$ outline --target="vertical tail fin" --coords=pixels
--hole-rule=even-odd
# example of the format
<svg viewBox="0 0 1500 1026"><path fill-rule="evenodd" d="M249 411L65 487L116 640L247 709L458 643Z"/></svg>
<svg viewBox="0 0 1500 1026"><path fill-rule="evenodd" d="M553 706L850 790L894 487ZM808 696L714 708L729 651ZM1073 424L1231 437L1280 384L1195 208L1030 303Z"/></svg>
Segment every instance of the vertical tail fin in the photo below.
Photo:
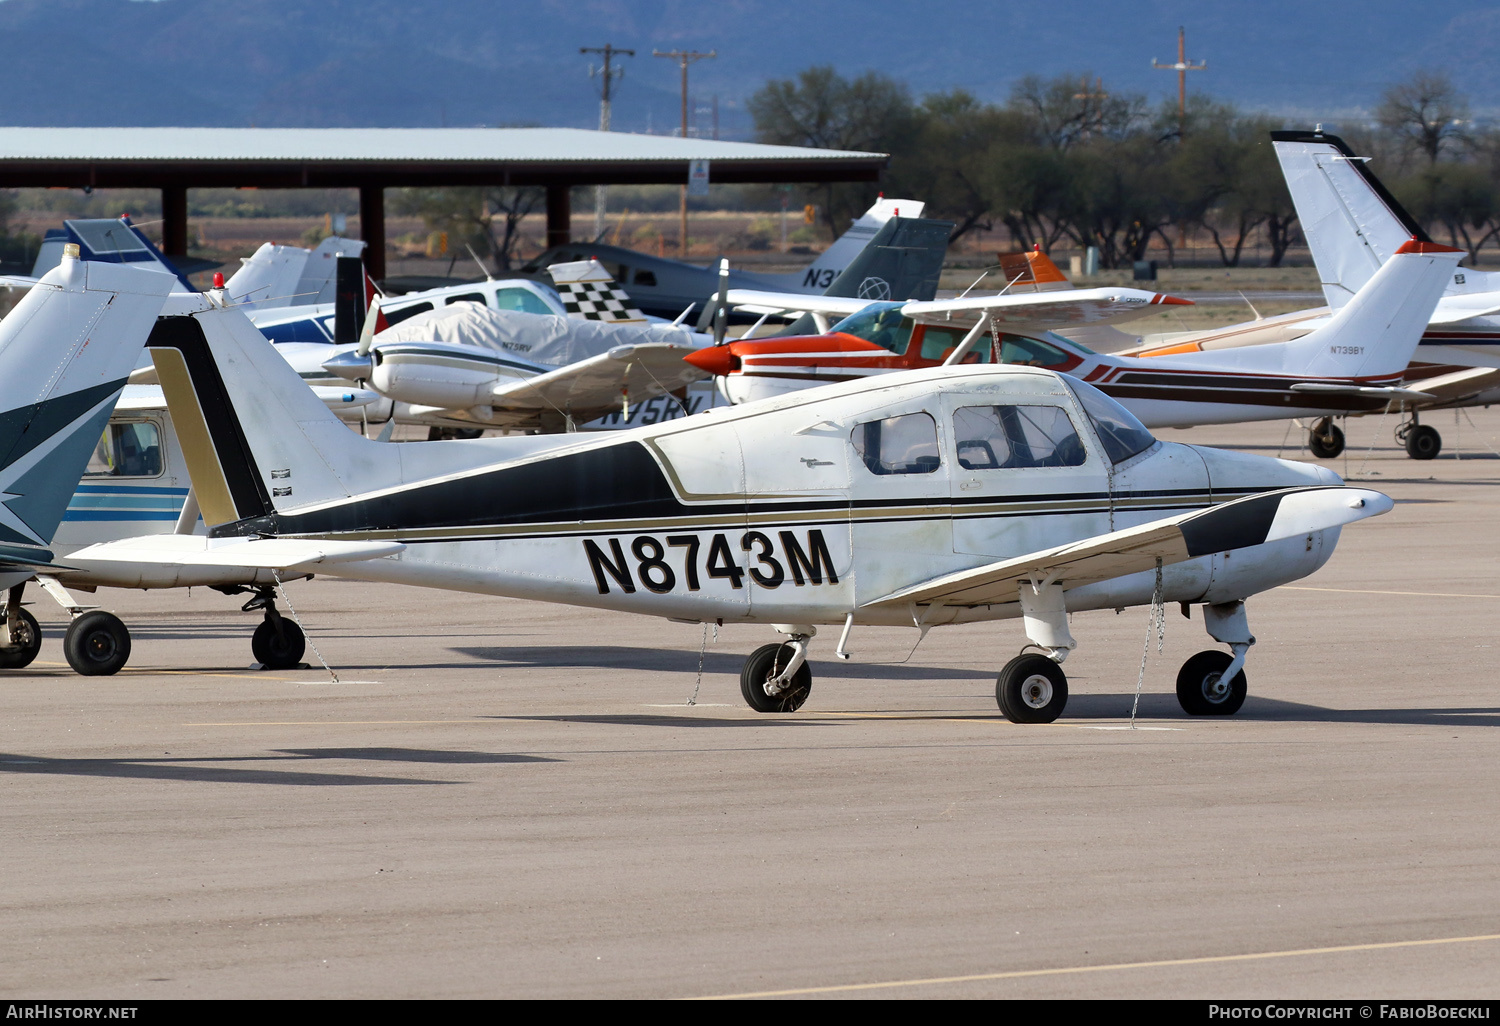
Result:
<svg viewBox="0 0 1500 1026"><path fill-rule="evenodd" d="M1325 325L1283 347L1283 371L1303 376L1372 379L1398 378L1404 374L1456 264L1466 251L1413 239L1400 246L1353 297ZM1248 353L1260 347L1246 347L1232 352Z"/></svg>
<svg viewBox="0 0 1500 1026"><path fill-rule="evenodd" d="M824 290L872 243L880 229L893 218L921 219L926 203L908 199L887 199L882 195L866 212L853 222L848 230L837 239L803 271L784 277L801 290Z"/></svg>
<svg viewBox="0 0 1500 1026"><path fill-rule="evenodd" d="M646 317L635 305L634 301L623 291L608 270L594 258L586 260L551 264L546 269L555 284L569 317L613 323L646 323Z"/></svg>
<svg viewBox="0 0 1500 1026"><path fill-rule="evenodd" d="M1341 138L1317 132L1279 131L1271 133L1274 147L1316 265L1329 307L1341 309L1408 240L1431 244L1428 235Z"/></svg>
<svg viewBox="0 0 1500 1026"><path fill-rule="evenodd" d="M115 264L85 262L68 253L0 323L0 560L46 562L50 557L46 550L156 317L177 280L171 274Z"/></svg>

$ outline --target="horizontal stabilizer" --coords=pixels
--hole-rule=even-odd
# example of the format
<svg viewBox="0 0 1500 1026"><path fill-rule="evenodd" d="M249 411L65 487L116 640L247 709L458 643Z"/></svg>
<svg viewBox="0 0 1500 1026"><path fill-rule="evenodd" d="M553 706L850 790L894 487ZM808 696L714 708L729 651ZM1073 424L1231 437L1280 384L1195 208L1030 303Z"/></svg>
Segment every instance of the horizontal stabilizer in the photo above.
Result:
<svg viewBox="0 0 1500 1026"><path fill-rule="evenodd" d="M1065 590L1155 568L1158 558L1165 565L1335 527L1390 511L1394 501L1382 493L1361 488L1313 487L1266 492L1184 514L952 574L902 590L867 604L873 606L938 603L951 606L983 606L1017 601L1019 583L1032 579L1060 584Z"/></svg>
<svg viewBox="0 0 1500 1026"><path fill-rule="evenodd" d="M216 539L198 535L174 535L136 537L89 546L72 553L79 563L144 563L174 566L230 567L305 572L322 565L362 561L395 555L407 547L399 542L368 542L289 538L236 538Z"/></svg>
<svg viewBox="0 0 1500 1026"><path fill-rule="evenodd" d="M1290 386L1291 392L1320 394L1349 395L1373 398L1387 398L1393 401L1427 401L1436 397L1429 392L1394 386L1364 386L1349 384L1323 383L1297 383Z"/></svg>

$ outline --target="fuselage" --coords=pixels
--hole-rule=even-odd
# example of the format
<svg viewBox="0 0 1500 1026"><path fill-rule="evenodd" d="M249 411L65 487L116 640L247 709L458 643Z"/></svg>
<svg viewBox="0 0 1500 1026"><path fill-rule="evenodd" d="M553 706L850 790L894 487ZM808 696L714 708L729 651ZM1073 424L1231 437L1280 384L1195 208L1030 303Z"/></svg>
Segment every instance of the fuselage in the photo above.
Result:
<svg viewBox="0 0 1500 1026"><path fill-rule="evenodd" d="M353 497L297 507L215 529L220 534L401 541L407 548L398 555L329 568L342 576L593 606L696 621L799 623L912 623L915 611L866 609L875 600L936 577L1270 489L1338 483L1334 474L1306 465L1155 440L1141 431L1136 452L1113 454L1078 395L1081 387L1045 370L977 367L916 372L882 381L850 382L611 435L487 439L437 444L427 468L473 462L437 477L400 473L401 482ZM1337 530L1168 566L1164 593L1169 601L1226 602L1307 575L1328 559ZM1070 591L1069 609L1105 608L1149 600L1155 579L1139 573ZM926 610L926 624L1018 616L1018 603ZM401 460L421 461L416 448L401 445Z"/></svg>
<svg viewBox="0 0 1500 1026"><path fill-rule="evenodd" d="M1324 378L1234 368L1231 354L1207 351L1146 357L1102 355L1056 334L1040 331L1032 335L1002 334L998 346L986 334L964 362L970 364L1000 363L1065 372L1085 380L1123 404L1148 427L1173 427L1375 411L1383 408L1388 400L1350 394L1299 395L1291 386L1308 382L1355 386L1392 385L1400 376ZM732 402L746 402L833 381L852 380L895 371L939 366L963 339L963 329L904 320L899 327L878 327L868 332L837 331L818 336L740 340L692 355L690 361L717 375L718 388Z"/></svg>

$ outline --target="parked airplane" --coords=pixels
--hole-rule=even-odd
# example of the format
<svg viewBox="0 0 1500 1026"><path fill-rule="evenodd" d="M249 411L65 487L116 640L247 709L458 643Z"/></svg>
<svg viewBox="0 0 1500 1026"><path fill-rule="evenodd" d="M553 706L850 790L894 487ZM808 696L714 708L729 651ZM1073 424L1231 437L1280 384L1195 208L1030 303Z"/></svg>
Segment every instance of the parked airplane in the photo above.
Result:
<svg viewBox="0 0 1500 1026"><path fill-rule="evenodd" d="M644 312L673 319L690 306L703 304L718 289L718 263L703 267L597 242L571 243L550 248L521 268L523 273L538 274L554 263L598 259ZM925 203L907 199L886 199L882 196L840 237L804 270L787 274L756 274L734 271L733 287L813 294L824 293L862 250L871 244L880 228L891 218L921 219Z"/></svg>
<svg viewBox="0 0 1500 1026"><path fill-rule="evenodd" d="M1049 323L1094 323L1137 314L1153 303L1182 301L1127 289L1062 290L914 303L871 304L833 327L827 335L804 338L739 340L693 353L686 359L717 377L731 401L745 401L826 382L957 361L1019 363L1068 373L1098 386L1150 427L1171 427L1376 411L1390 403L1430 398L1401 384L1412 354L1444 285L1463 251L1410 239L1336 315L1288 342L1144 358L1098 354L1076 342L1038 329ZM730 300L768 306L772 297L730 291ZM788 305L805 301L776 297Z"/></svg>
<svg viewBox="0 0 1500 1026"><path fill-rule="evenodd" d="M228 280L225 286L239 304L250 309L262 310L325 305L331 307L335 300L338 257L359 258L366 246L363 241L330 236L311 249L268 242L263 244L248 258L242 258L242 266Z"/></svg>
<svg viewBox="0 0 1500 1026"><path fill-rule="evenodd" d="M934 625L1022 617L1030 645L1000 673L996 700L1013 721L1049 722L1062 713L1068 690L1060 664L1074 647L1067 613L1158 602L1202 603L1208 633L1231 650L1193 656L1178 675L1178 698L1190 714L1232 714L1245 698L1244 658L1251 644L1244 599L1311 573L1330 557L1340 526L1392 508L1381 493L1344 487L1330 471L1297 463L1158 441L1115 402L1074 378L1031 367L946 367L836 385L629 432L381 445L353 434L316 400L243 315L208 298L163 315L149 341L174 417L199 440L187 453L210 535L143 538L95 546L73 557L188 573L226 563L300 574L307 571L629 611L693 621L768 623L792 641L761 647L747 660L740 684L749 705L766 712L796 710L811 690L806 651L818 625L843 624L842 655L855 624L909 624L924 633Z"/></svg>
<svg viewBox="0 0 1500 1026"><path fill-rule="evenodd" d="M177 279L176 291L197 292L185 275L193 271L211 268L218 265L203 261L189 261L186 271L167 259L127 216L113 219L65 219L63 228L47 230L33 264L30 280L36 280L60 264L67 246L76 246L80 259L85 261L122 264L151 269L171 274ZM10 278L11 283L26 284L26 279Z"/></svg>
<svg viewBox="0 0 1500 1026"><path fill-rule="evenodd" d="M76 485L175 278L169 274L132 266L82 261L76 245L70 245L0 324L0 525L0 587L8 593L0 637L0 668L21 668L33 662L43 638L36 620L21 604L25 583L36 575L60 571L49 545ZM102 621L109 613L75 618L63 642L67 652L99 649L114 644Z"/></svg>
<svg viewBox="0 0 1500 1026"><path fill-rule="evenodd" d="M1321 132L1281 131L1271 135L1331 310L1338 311L1409 238L1427 242L1427 234L1341 138ZM1404 403L1397 437L1414 459L1432 459L1441 450L1441 436L1434 427L1420 423L1419 410L1500 403L1500 273L1461 268L1454 271L1431 318L1406 377L1431 398ZM1335 456L1343 447L1343 433L1328 420L1313 427L1315 453Z"/></svg>
<svg viewBox="0 0 1500 1026"><path fill-rule="evenodd" d="M282 352L307 379L316 381L316 366L351 381L362 381L397 403L397 418L444 426L565 430L580 425L603 429L617 425L596 420L620 410L620 420L631 420L630 406L681 390L706 375L681 358L714 339L675 325L648 324L597 260L549 266L570 315L566 318L480 310L470 303L450 313L431 312L401 323L357 346L347 347L319 360L317 347ZM824 297L801 297L813 302L862 306L859 293L929 298L935 294L951 225L947 222L891 216L833 282ZM437 316L460 328L473 319L488 326L463 338L432 338ZM709 302L699 326L708 326L718 302ZM680 410L688 409L691 396L681 396Z"/></svg>

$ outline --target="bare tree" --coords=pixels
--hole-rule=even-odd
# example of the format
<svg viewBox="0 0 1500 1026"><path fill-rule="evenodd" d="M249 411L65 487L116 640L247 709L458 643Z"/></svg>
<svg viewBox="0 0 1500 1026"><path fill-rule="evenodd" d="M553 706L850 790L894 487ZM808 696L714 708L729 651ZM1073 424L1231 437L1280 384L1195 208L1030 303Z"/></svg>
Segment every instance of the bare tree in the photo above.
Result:
<svg viewBox="0 0 1500 1026"><path fill-rule="evenodd" d="M1464 140L1469 111L1468 98L1458 91L1447 73L1422 71L1415 74L1408 80L1388 87L1376 112L1377 119L1382 127L1395 134L1427 156L1429 164L1435 164L1446 144Z"/></svg>

